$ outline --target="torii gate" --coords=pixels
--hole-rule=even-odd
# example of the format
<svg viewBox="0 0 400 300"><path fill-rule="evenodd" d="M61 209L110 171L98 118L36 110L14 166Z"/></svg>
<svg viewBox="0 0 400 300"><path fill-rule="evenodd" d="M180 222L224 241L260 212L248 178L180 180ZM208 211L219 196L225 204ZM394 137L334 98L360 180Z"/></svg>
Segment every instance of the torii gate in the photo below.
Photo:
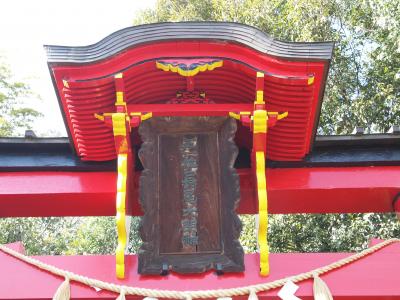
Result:
<svg viewBox="0 0 400 300"><path fill-rule="evenodd" d="M399 141L394 135L378 137L374 143L361 138L357 141L351 138L321 138L314 143L320 108L333 47L333 43L286 43L272 39L253 27L233 23L193 22L155 24L126 28L93 45L85 47L46 46L51 74L74 151L52 148L49 143L43 143L38 154L31 150L28 155L51 155L24 165L16 159L0 161L5 172L0 173L3 185L0 189L0 217L30 216L66 216L117 215L119 242L116 252L117 264L116 272L119 279L115 278L115 257L110 256L37 257L42 261L72 272L114 283L167 290L186 291L252 286L316 269L348 256L342 253L284 254L269 254L266 237L267 213L316 213L389 212L399 208L396 196L400 192ZM244 255L245 272L217 277L209 272L204 275L181 275L170 273L167 278L139 276L136 272L137 258L124 253L127 239L126 216L142 214L138 200L139 163L135 161L135 149L141 145L136 129L142 122L159 117L195 117L232 117L239 122L235 141L241 151L235 165L240 184L240 202L237 213L260 214L259 235L260 254ZM396 284L399 273L399 244L392 240L385 248L348 266L330 272L323 276L335 298L348 299L367 297L373 299L400 298L400 285ZM60 278L37 270L0 252L0 262L3 267L0 271L0 299L24 299L28 297L39 299L50 299L60 283ZM108 291L100 291L72 282L72 298L111 298L114 294ZM296 295L303 300L312 296L311 281L299 282L300 289ZM383 157L375 149L384 138L389 154ZM354 161L354 147L361 147L369 153ZM20 151L18 144L8 143L9 157ZM276 297L277 289L270 292L262 292L257 295L264 299ZM10 289L16 282L27 289ZM242 294L253 294L258 291L249 289ZM11 245L15 249L24 252L20 245ZM117 165L108 162L117 159ZM183 279L190 278L190 285Z"/></svg>

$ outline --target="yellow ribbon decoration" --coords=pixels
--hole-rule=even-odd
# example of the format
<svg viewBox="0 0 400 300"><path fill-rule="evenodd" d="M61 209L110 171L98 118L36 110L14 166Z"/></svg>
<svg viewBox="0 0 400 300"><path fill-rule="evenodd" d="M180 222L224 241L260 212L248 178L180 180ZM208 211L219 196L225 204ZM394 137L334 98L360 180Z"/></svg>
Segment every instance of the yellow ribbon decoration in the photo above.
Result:
<svg viewBox="0 0 400 300"><path fill-rule="evenodd" d="M118 243L116 251L116 273L117 277L121 279L124 278L125 272L124 258L127 239L126 224L126 209L125 205L126 195L127 171L127 164L128 156L125 152L124 154L118 154L118 172L117 185L116 208L116 221L118 236Z"/></svg>
<svg viewBox="0 0 400 300"><path fill-rule="evenodd" d="M261 133L265 133L267 132L267 128L268 114L266 110L255 110L253 113L253 132L254 134Z"/></svg>
<svg viewBox="0 0 400 300"><path fill-rule="evenodd" d="M259 220L258 239L260 254L260 274L266 277L269 273L269 248L267 239L268 221L268 212L267 195L267 191L265 169L265 157L263 151L256 151L256 171L257 187L259 211Z"/></svg>
<svg viewBox="0 0 400 300"><path fill-rule="evenodd" d="M124 113L113 113L112 116L113 132L114 136L125 136L127 135L126 128L126 114Z"/></svg>

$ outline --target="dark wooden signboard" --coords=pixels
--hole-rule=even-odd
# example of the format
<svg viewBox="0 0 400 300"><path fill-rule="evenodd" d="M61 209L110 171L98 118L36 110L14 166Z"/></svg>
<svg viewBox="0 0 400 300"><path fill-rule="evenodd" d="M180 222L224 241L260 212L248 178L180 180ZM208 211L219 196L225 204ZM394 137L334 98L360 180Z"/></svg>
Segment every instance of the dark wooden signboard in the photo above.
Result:
<svg viewBox="0 0 400 300"><path fill-rule="evenodd" d="M139 156L144 168L140 180L140 200L144 213L140 228L140 234L143 242L140 249L138 271L142 274L164 274L170 270L181 273L197 273L212 269L222 272L240 272L244 270L243 251L238 239L241 231L241 223L235 211L240 198L239 178L233 166L238 150L233 140L236 130L236 122L230 118L220 117L154 117L140 125L139 132L143 141Z"/></svg>

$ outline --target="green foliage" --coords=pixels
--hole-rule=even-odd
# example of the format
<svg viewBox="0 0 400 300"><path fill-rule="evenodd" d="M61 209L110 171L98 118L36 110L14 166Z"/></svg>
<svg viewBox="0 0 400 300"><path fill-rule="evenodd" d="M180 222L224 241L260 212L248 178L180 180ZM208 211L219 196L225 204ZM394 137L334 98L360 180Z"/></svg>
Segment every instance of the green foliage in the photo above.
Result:
<svg viewBox="0 0 400 300"><path fill-rule="evenodd" d="M358 251L366 247L370 239L375 238L387 239L400 236L400 224L394 214L359 214L317 215L300 214L296 215L269 215L269 238L271 252L315 252ZM46 254L50 255L105 254L113 254L116 248L117 238L114 217L83 217L53 218L30 218L0 219L0 245L18 241L22 241L29 255L41 255ZM255 222L255 217L250 215L243 215L241 218L243 225L240 241L246 253L251 253L257 250ZM137 253L141 242L138 234L139 218L134 216L131 223L131 233L128 249L130 253Z"/></svg>
<svg viewBox="0 0 400 300"><path fill-rule="evenodd" d="M116 226L114 217L49 217L47 218L6 218L0 219L0 244L5 244L18 241L22 241L29 255L41 255L39 254L58 255L95 254L111 254L115 252L117 241ZM131 224L131 235L128 250L133 253L137 253L140 242L138 234L139 217L133 217Z"/></svg>
<svg viewBox="0 0 400 300"><path fill-rule="evenodd" d="M51 255L60 254L64 254L69 251L68 247L75 237L77 231L82 221L81 219L73 218L58 218L52 217L48 218L8 218L0 219L0 244L22 241L29 255L42 254L47 254Z"/></svg>
<svg viewBox="0 0 400 300"><path fill-rule="evenodd" d="M394 214L350 214L316 215L298 214L300 215L279 216L281 215L274 216L271 220L270 240L272 245L272 251L277 252L325 252L348 251L359 251L367 246L370 239L375 238L387 239L400 236L400 224Z"/></svg>
<svg viewBox="0 0 400 300"><path fill-rule="evenodd" d="M234 21L254 26L276 38L288 41L335 41L336 45L327 84L320 120L319 134L350 134L355 126L363 126L370 132L386 132L391 125L400 124L400 14L400 2L395 0L360 1L346 0L222 0L158 0L156 8L146 10L134 19L134 24L170 21Z"/></svg>
<svg viewBox="0 0 400 300"><path fill-rule="evenodd" d="M25 107L25 102L28 100L36 100L37 97L33 97L30 87L25 83L13 81L11 72L9 67L0 57L0 136L14 136L23 134L25 129L31 129L31 125L35 118L36 118L42 115L34 109Z"/></svg>
<svg viewBox="0 0 400 300"><path fill-rule="evenodd" d="M369 242L373 238L377 238L386 239L400 236L400 223L396 218L395 214L341 214L323 215L298 214L294 215L270 215L269 220L269 229L268 238L270 245L271 252L330 252L359 251L367 247ZM246 252L255 252L257 248L255 230L254 216L249 215L241 217L243 224L243 230L241 236L241 242Z"/></svg>

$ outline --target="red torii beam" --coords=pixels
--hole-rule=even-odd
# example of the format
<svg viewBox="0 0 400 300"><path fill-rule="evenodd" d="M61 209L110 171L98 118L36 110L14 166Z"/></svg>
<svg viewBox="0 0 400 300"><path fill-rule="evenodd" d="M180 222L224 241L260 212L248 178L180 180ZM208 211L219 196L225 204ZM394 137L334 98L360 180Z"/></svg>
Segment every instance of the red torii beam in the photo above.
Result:
<svg viewBox="0 0 400 300"><path fill-rule="evenodd" d="M267 169L269 206L271 213L336 213L389 212L393 211L393 202L400 189L400 166L377 166L375 167L331 167L309 168L285 168ZM0 217L91 216L115 216L116 172L47 172L32 171L30 172L0 172ZM257 212L251 173L251 169L238 169L241 186L241 200L238 212L244 214ZM136 215L142 214L139 205L135 200L131 214ZM141 174L137 174L135 181L137 186L137 178Z"/></svg>
<svg viewBox="0 0 400 300"><path fill-rule="evenodd" d="M270 264L274 271L267 279L259 275L258 254L245 255L246 272L238 274L226 274L220 277L210 272L205 274L189 275L180 275L172 273L167 277L153 276L141 276L136 273L137 257L132 255L126 256L128 268L125 280L119 280L115 278L115 257L110 255L102 256L41 256L35 257L44 262L69 271L108 282L146 288L169 290L196 290L238 287L265 282L309 271L351 255L347 253L290 253L280 254L272 253L270 257ZM322 276L323 280L327 283L335 300L343 300L366 299L370 300L387 299L400 300L400 287L399 280L400 260L398 259L400 251L400 243L394 243L367 257L336 270L330 272ZM7 299L11 300L24 299L46 300L52 298L55 291L64 279L39 270L0 251L0 299ZM84 300L93 299L115 299L117 295L107 291L96 292L94 288L71 282L71 298ZM303 300L313 300L312 279L298 283L299 288L295 295ZM278 288L267 292L257 293L260 300L277 299ZM23 252L21 245L14 244L12 248ZM141 299L144 297L128 296L127 299ZM236 299L247 299L247 295Z"/></svg>

